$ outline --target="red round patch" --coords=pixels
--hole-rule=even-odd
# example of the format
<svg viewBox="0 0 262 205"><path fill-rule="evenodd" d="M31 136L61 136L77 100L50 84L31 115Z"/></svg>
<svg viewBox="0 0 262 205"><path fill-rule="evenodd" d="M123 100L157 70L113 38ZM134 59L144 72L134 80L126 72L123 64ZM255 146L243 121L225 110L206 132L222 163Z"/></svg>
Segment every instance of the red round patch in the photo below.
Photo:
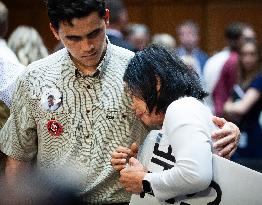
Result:
<svg viewBox="0 0 262 205"><path fill-rule="evenodd" d="M60 135L63 131L63 127L58 121L54 120L49 120L47 123L47 127L48 131L52 136L56 136L56 137L60 136Z"/></svg>

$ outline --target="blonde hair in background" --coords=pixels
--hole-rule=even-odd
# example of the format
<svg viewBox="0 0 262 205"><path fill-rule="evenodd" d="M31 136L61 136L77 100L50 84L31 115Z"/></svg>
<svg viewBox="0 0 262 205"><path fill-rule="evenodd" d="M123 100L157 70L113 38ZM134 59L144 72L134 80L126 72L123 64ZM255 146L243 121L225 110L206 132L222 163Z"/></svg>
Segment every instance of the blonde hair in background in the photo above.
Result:
<svg viewBox="0 0 262 205"><path fill-rule="evenodd" d="M26 26L18 26L13 32L10 36L8 40L8 45L14 52L17 56L19 60L22 64L27 66L29 64L35 61L45 57L48 55L48 51L43 43L42 39L37 30L32 27Z"/></svg>
<svg viewBox="0 0 262 205"><path fill-rule="evenodd" d="M176 41L174 37L172 35L165 33L158 33L154 35L153 35L151 44L157 44L165 47L169 49L175 49L176 45Z"/></svg>

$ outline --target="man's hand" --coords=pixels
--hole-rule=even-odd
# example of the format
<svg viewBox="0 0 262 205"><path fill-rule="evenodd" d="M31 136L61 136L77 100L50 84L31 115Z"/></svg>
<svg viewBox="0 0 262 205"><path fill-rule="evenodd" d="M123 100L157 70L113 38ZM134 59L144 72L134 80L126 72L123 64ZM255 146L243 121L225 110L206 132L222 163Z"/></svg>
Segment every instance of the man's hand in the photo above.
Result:
<svg viewBox="0 0 262 205"><path fill-rule="evenodd" d="M228 159L230 159L230 158L236 150L237 148L240 136L240 131L238 127L234 124L230 122L228 122L223 118L216 117L214 116L212 120L220 129L215 131L212 135L212 139L214 142L213 146L216 151L215 153L219 155Z"/></svg>
<svg viewBox="0 0 262 205"><path fill-rule="evenodd" d="M132 157L129 161L129 166L122 170L121 169L120 175L121 175L119 180L124 187L125 187L126 191L134 193L141 193L143 190L142 181L144 178L147 172L144 169L143 165L136 159Z"/></svg>
<svg viewBox="0 0 262 205"><path fill-rule="evenodd" d="M127 163L128 163L128 159L131 157L136 157L138 150L138 145L135 143L133 143L130 148L125 147L121 146L119 147L112 153L111 164L115 170L120 171L125 168Z"/></svg>

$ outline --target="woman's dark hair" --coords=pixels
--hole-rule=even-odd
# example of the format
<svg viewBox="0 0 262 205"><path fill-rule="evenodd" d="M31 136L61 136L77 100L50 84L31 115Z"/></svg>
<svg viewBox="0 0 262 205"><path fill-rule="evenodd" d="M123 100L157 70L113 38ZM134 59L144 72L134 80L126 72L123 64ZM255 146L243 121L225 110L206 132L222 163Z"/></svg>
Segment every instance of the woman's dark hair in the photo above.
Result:
<svg viewBox="0 0 262 205"><path fill-rule="evenodd" d="M262 61L261 48L257 41L254 39L245 39L242 43L239 50L239 57L238 59L239 63L238 76L238 83L244 88L246 88L251 82L254 79L257 74L261 72ZM257 63L253 69L254 70L246 70L242 60L243 58L242 50L245 45L249 44L253 44L255 48L255 51L258 57L258 59Z"/></svg>
<svg viewBox="0 0 262 205"><path fill-rule="evenodd" d="M103 0L46 0L47 4L48 16L51 24L57 29L59 28L59 23L62 21L67 21L70 25L73 18L81 18L87 16L93 12L98 12L98 14L101 18L105 16L105 1Z"/></svg>
<svg viewBox="0 0 262 205"><path fill-rule="evenodd" d="M131 60L124 74L124 79L131 94L145 101L151 113L153 109L156 105L156 112L161 112L165 113L168 106L174 101L183 96L191 96L201 100L208 95L207 94L202 87L198 76L195 71L189 68L173 53L165 48L158 45L152 45L141 51L136 53L134 57ZM156 87L159 80L160 86L160 90L158 94Z"/></svg>

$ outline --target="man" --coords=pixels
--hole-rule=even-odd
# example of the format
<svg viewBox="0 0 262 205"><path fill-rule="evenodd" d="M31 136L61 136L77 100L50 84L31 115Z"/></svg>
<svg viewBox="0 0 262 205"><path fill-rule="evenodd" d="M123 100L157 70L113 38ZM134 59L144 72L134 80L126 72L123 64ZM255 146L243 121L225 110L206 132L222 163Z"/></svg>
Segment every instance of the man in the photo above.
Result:
<svg viewBox="0 0 262 205"><path fill-rule="evenodd" d="M73 186L77 186L83 202L87 204L112 204L123 203L128 204L131 195L123 189L118 181L118 173L113 170L110 163L111 154L120 144L128 148L134 141L141 142L147 131L143 124L136 119L130 108L130 99L124 91L123 75L129 60L133 57L133 53L125 49L113 45L107 40L105 31L109 21L109 11L105 9L104 0L71 0L67 1L55 0L47 0L47 6L51 29L57 39L63 43L66 48L28 66L28 71L19 81L13 100L13 106L10 117L0 135L0 149L9 156L6 167L6 179L10 187L15 183L17 174L25 170L34 159L39 170L56 170L51 174L63 178L64 173L70 173L64 177L73 182ZM224 148L223 155L229 154L234 148L238 133L234 128L220 130L219 138L228 135L219 142ZM43 108L41 98L46 99L46 93L61 93L62 104L57 110L50 112ZM54 123L57 128L55 132L50 129ZM225 126L230 126L227 122Z"/></svg>
<svg viewBox="0 0 262 205"><path fill-rule="evenodd" d="M134 52L136 52L142 50L149 45L150 41L150 31L148 27L144 24L130 24L128 27L128 34L127 38L130 43L134 46Z"/></svg>
<svg viewBox="0 0 262 205"><path fill-rule="evenodd" d="M212 94L216 85L218 81L223 67L228 58L229 58L231 51L234 51L236 46L236 42L241 34L241 30L235 27L230 25L225 31L225 37L227 44L227 46L220 51L215 54L208 59L204 67L203 73L204 77L205 87L207 91L207 92L211 94L206 98L207 105L209 106L213 113L215 113L214 103L213 99Z"/></svg>
<svg viewBox="0 0 262 205"><path fill-rule="evenodd" d="M123 31L125 31L128 23L128 13L122 0L106 0L106 3L107 7L110 11L110 24L108 27L106 32L109 39L112 44L125 48L129 50L134 51L134 47L129 42L124 39Z"/></svg>
<svg viewBox="0 0 262 205"><path fill-rule="evenodd" d="M0 56L14 63L19 63L19 62L16 56L10 48L8 47L6 42L4 38L6 35L8 27L8 10L4 4L0 1Z"/></svg>
<svg viewBox="0 0 262 205"><path fill-rule="evenodd" d="M176 52L180 57L185 58L188 56L192 57L195 61L195 66L194 68L201 78L202 76L203 68L208 58L208 55L198 47L199 42L200 38L199 33L199 28L197 24L189 20L187 20L177 27L177 31L178 39L180 44L178 48L177 47Z"/></svg>

